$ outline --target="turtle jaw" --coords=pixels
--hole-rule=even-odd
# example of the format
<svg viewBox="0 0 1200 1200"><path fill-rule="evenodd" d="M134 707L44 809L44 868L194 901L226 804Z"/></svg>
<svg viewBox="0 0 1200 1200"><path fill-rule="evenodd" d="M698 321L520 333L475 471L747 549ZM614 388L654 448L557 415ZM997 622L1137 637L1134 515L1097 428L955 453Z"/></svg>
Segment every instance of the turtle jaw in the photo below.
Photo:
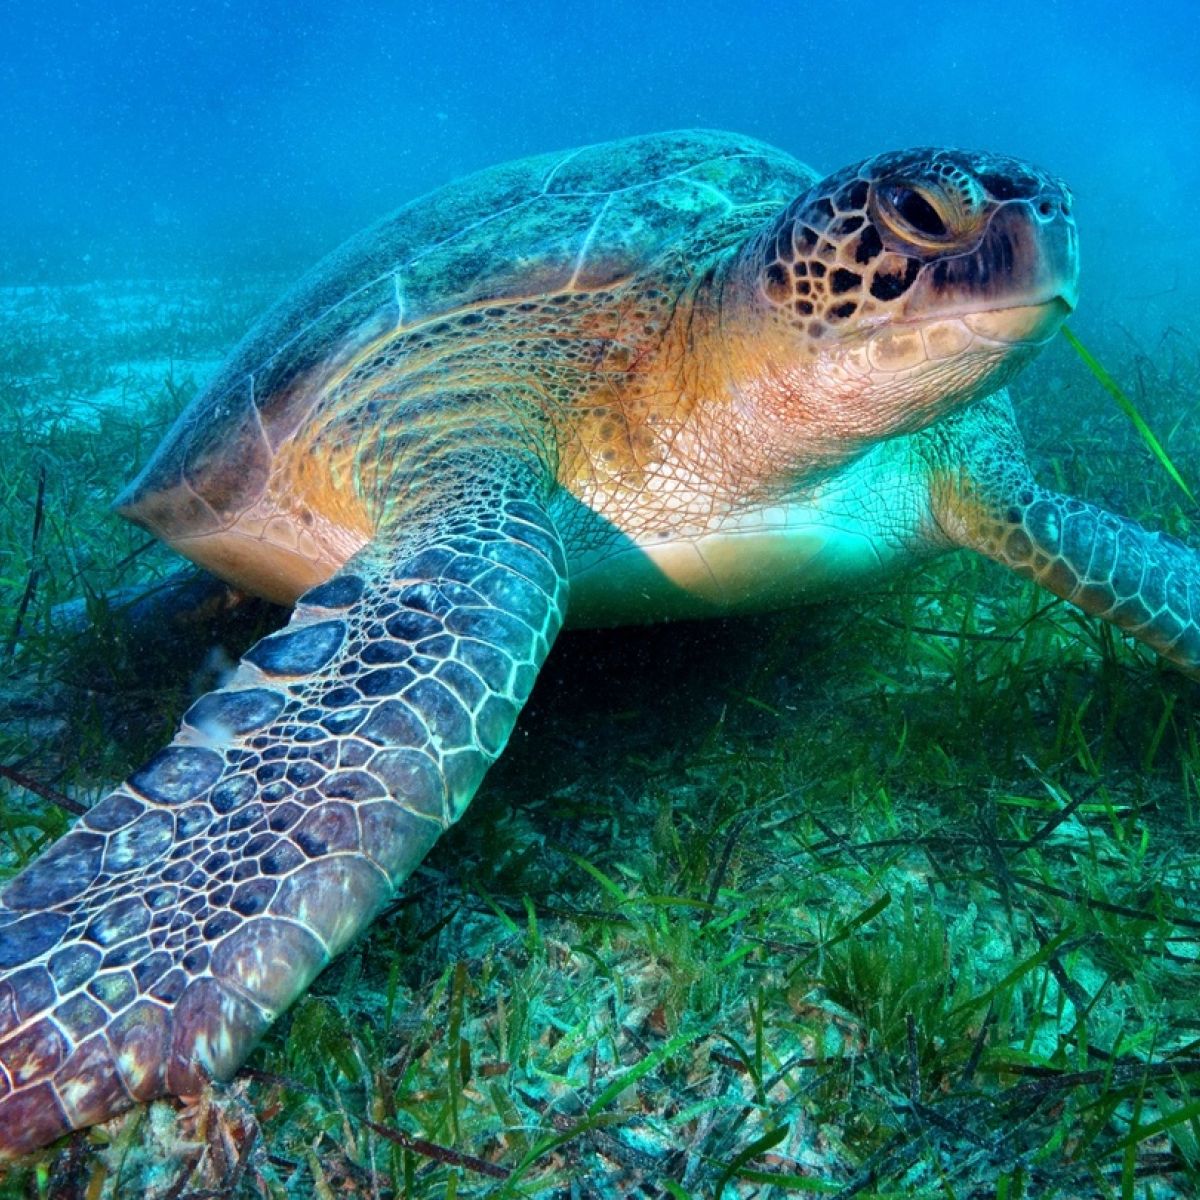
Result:
<svg viewBox="0 0 1200 1200"><path fill-rule="evenodd" d="M957 311L881 320L874 328L864 331L868 341L885 329L910 330L921 334L928 358L937 359L968 348L972 341L1000 349L1039 348L1054 337L1065 320L1074 310L1074 299L1060 293L1046 299Z"/></svg>
<svg viewBox="0 0 1200 1200"><path fill-rule="evenodd" d="M1039 347L1054 337L1074 306L1065 296L1057 295L1046 301L981 310L977 312L964 314L961 321L977 337L997 345Z"/></svg>
<svg viewBox="0 0 1200 1200"><path fill-rule="evenodd" d="M874 382L883 386L914 385L932 394L942 394L937 406L941 410L999 387L1055 335L1074 308L1075 291L1073 283L1043 298L1017 298L1015 302L971 307L964 303L911 314L886 314L864 322L828 354L830 359L842 361L844 370L865 383ZM927 372L932 376L918 384L917 377Z"/></svg>

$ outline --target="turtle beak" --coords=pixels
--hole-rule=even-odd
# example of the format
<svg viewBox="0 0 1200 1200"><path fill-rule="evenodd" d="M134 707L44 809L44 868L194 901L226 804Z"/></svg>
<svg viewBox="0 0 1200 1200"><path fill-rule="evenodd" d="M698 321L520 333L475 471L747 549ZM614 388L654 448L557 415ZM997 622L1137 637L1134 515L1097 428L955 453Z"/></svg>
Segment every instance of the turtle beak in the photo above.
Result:
<svg viewBox="0 0 1200 1200"><path fill-rule="evenodd" d="M1050 339L1075 307L1078 295L1078 239L1067 190L1060 185L1048 185L1039 195L1001 203L991 215L983 234L969 252L945 256L925 266L907 302L917 314L934 312L941 316L958 316L976 333L992 341L1010 344L1036 344Z"/></svg>
<svg viewBox="0 0 1200 1200"><path fill-rule="evenodd" d="M1078 280L1076 275L1063 288L1055 299L1065 307L1065 315L1069 315L1075 310L1078 300Z"/></svg>
<svg viewBox="0 0 1200 1200"><path fill-rule="evenodd" d="M1035 345L1043 343L1053 337L1075 306L1064 297L1059 295L1041 303L1029 305L1016 305L964 314L962 320L972 332L991 342L1014 345Z"/></svg>

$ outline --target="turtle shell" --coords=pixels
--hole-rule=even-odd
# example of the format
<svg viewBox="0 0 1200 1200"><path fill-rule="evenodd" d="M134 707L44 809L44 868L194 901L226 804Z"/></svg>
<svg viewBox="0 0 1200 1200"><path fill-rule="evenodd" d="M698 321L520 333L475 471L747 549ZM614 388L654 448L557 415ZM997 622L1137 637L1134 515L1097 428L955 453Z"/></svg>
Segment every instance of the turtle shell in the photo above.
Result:
<svg viewBox="0 0 1200 1200"><path fill-rule="evenodd" d="M744 234L748 222L767 218L815 180L816 174L786 154L753 139L720 132L686 131L645 136L531 158L486 169L416 199L333 251L257 321L214 378L181 415L143 470L114 503L120 513L174 543L228 529L261 495L280 447L302 428L330 382L364 347L389 335L470 305L565 290L588 290L648 270L658 255L682 245L699 257Z"/></svg>

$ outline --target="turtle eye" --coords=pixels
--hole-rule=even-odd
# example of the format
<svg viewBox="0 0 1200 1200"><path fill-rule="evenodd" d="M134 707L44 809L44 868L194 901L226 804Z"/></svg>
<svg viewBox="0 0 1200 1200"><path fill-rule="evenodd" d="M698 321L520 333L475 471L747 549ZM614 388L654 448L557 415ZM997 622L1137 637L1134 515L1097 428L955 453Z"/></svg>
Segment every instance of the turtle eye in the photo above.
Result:
<svg viewBox="0 0 1200 1200"><path fill-rule="evenodd" d="M950 233L946 222L929 198L920 191L901 183L888 183L880 189L883 206L899 233L914 233L923 238L937 240L945 239Z"/></svg>

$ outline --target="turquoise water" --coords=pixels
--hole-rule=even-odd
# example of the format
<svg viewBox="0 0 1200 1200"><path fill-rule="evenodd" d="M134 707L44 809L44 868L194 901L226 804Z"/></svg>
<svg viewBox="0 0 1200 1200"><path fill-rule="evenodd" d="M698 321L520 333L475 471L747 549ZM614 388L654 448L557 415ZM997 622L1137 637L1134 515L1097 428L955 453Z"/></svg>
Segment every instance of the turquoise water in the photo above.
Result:
<svg viewBox="0 0 1200 1200"><path fill-rule="evenodd" d="M706 125L742 131L779 145L824 171L890 147L939 143L989 149L1032 159L1066 179L1077 193L1084 254L1082 330L1126 318L1152 334L1196 309L1200 167L1200 7L1177 0L1130 5L1113 0L1017 0L1007 3L744 3L680 2L564 3L328 4L305 0L219 4L96 2L57 7L19 0L2 7L0 58L0 281L17 282L198 263L218 268L263 262L295 270L402 200L475 168L527 154L666 128Z"/></svg>
<svg viewBox="0 0 1200 1200"><path fill-rule="evenodd" d="M1200 1173L1194 1126L1195 1050L1196 692L1183 678L1126 655L1045 595L967 557L808 615L563 637L503 760L464 820L364 942L328 971L251 1059L264 1147L243 1182L275 1171L297 1195L316 1194L307 1153L322 1134L322 1154L390 1088L407 1106L391 1124L515 1168L525 1154L511 1130L548 1145L598 1096L609 1105L609 1082L678 1032L708 1040L628 1135L621 1169L705 1197L730 1163L810 1171L831 1191L876 1162L883 1195L937 1175L945 1145L904 1112L918 1058L903 1020L917 1008L926 1098L977 1139L944 1155L950 1186L919 1194L982 1195L974 1177L1016 1179L1037 1160L1066 1197L1086 1170L1135 1194L1125 1137L1139 1119L1138 1170L1183 1182L1145 1195L1186 1195ZM1181 2L835 3L283 3L81 3L66 8L23 1L0 7L0 323L0 439L6 441L1 637L30 642L0 694L0 762L21 768L0 793L0 883L67 821L29 780L90 799L165 742L178 714L231 661L214 645L161 680L139 648L81 663L54 604L170 569L137 531L105 525L104 505L147 455L157 427L208 377L260 307L322 254L407 199L481 167L547 151L675 127L724 127L776 144L826 173L889 148L952 144L1029 158L1072 185L1083 250L1082 302L1071 322L1137 399L1193 483L1200 478L1193 415L1199 357L1200 7ZM1195 517L1091 377L1060 340L1021 379L1016 397L1042 479L1186 536ZM396 1195L451 1195L444 1171L368 1138L359 1124L347 1158L384 1162ZM146 1126L148 1173L171 1195L186 1140L160 1111ZM1007 1054L1031 1072L1082 1069L1063 1109L1006 1077ZM452 1011L466 1011L479 1086L450 1120L442 1091L467 1081ZM120 1197L126 1150L94 1134L86 1172ZM1091 1003L1076 1027L1078 994L1040 970L1049 934ZM593 1187L597 1140L570 1195L627 1195L627 1180ZM974 1076L982 1034L959 1015L996 1015L982 1084ZM931 1145L921 1177L888 1129ZM1018 880L1037 927L1011 906L1011 863L1039 878ZM801 1063L782 1089L760 1086L766 1064ZM1130 1063L1163 1067L1151 1106ZM0 1196L26 1194L24 1176L0 1174ZM1119 1078L1083 1071L1109 1059L1131 1070ZM612 1009L613 1029L592 1041L590 1020ZM489 1195L474 1164L460 1194ZM828 1013L813 1001L817 946ZM426 1191L399 1189L418 1160ZM914 895L933 919L902 922ZM994 1166L974 1151L993 1142L1007 1148ZM729 1094L702 1091L719 1065ZM704 1150L682 1171L680 1145ZM548 1152L537 1169L561 1181Z"/></svg>

